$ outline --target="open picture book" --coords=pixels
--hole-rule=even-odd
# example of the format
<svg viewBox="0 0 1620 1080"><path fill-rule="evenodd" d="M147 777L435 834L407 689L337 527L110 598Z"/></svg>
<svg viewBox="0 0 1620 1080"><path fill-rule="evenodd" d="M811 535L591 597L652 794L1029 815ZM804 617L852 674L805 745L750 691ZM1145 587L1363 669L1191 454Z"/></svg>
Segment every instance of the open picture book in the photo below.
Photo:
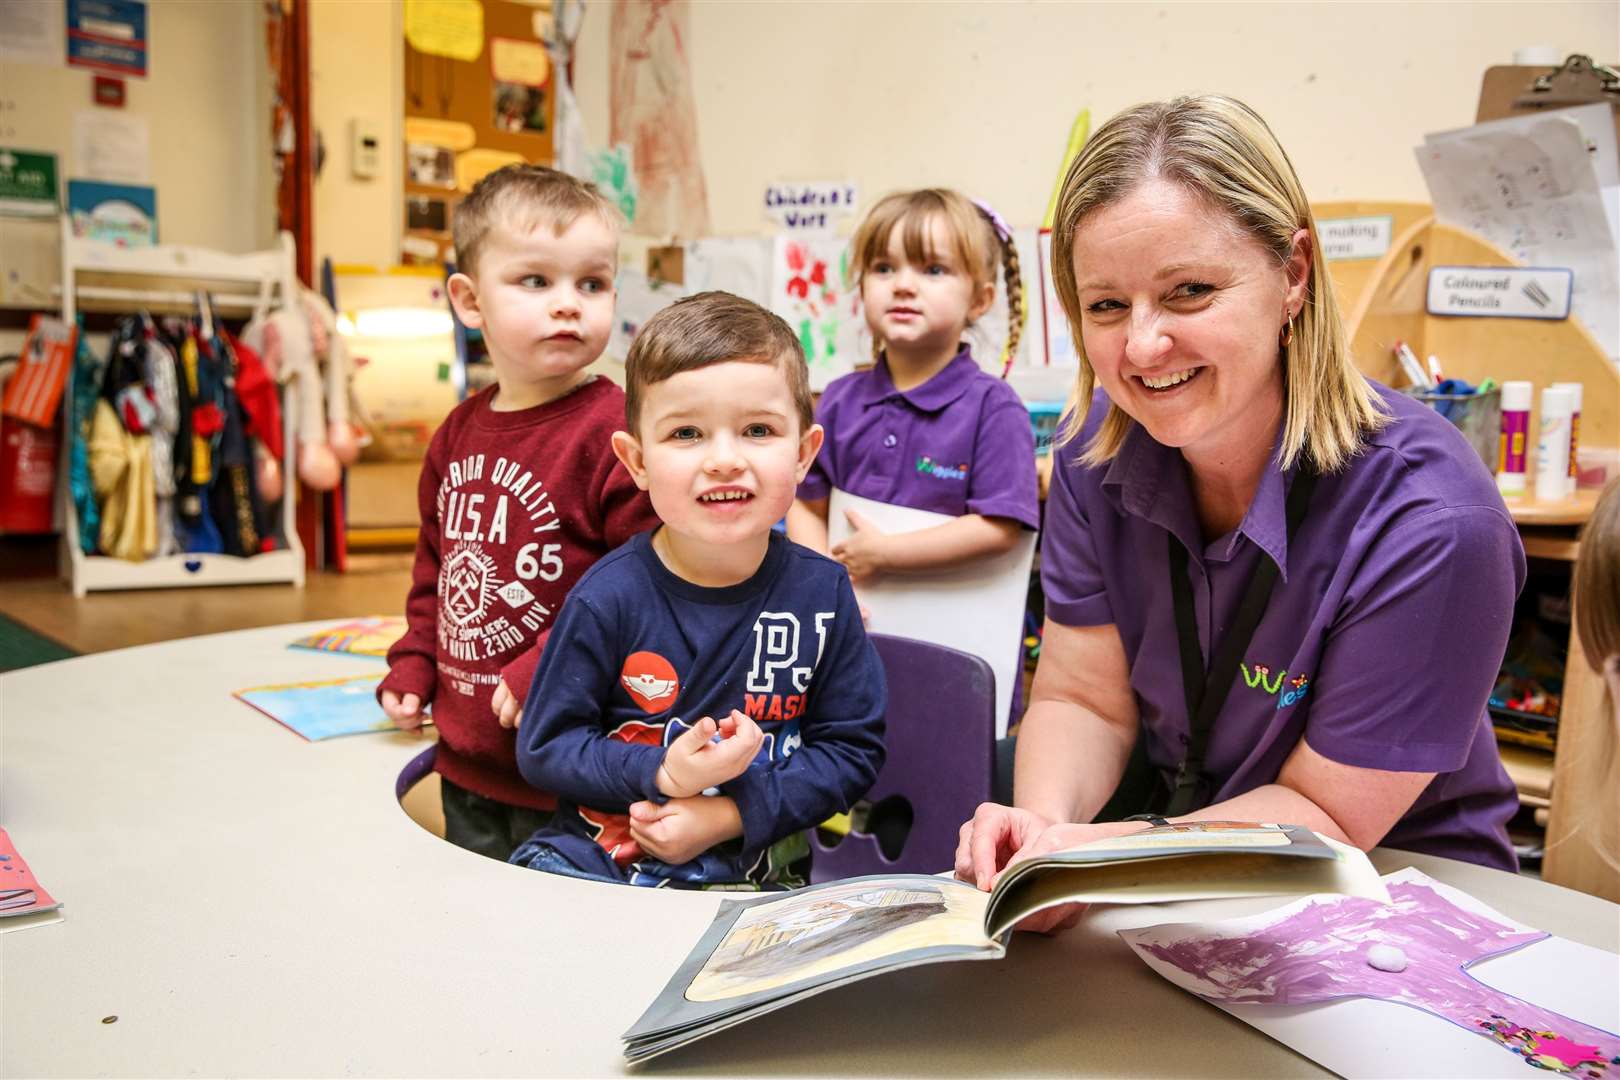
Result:
<svg viewBox="0 0 1620 1080"><path fill-rule="evenodd" d="M1069 902L1147 903L1290 894L1334 893L1387 901L1388 893L1364 853L1298 826L1231 822L1196 822L1159 827L1021 861L1003 873L989 893L951 877L910 874L871 876L823 884L791 892L723 902L708 930L655 1001L623 1037L626 1061L637 1063L825 990L890 971L933 962L1002 958L1010 929L1032 913Z"/></svg>

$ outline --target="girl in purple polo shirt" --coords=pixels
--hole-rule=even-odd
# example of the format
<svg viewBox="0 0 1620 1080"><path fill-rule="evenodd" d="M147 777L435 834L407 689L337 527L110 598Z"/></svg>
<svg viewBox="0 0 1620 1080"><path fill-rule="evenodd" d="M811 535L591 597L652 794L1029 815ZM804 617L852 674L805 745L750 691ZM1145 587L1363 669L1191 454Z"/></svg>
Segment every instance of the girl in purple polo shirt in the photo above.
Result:
<svg viewBox="0 0 1620 1080"><path fill-rule="evenodd" d="M957 520L916 532L888 535L853 510L847 513L852 533L828 553L844 565L856 586L889 572L944 569L1004 552L1015 544L1021 530L1039 527L1039 507L1033 438L1026 408L1011 387L979 368L962 336L992 305L999 263L1011 306L1010 349L1016 349L1021 298L1018 261L1011 237L990 213L953 190L927 189L887 196L870 211L851 241L851 273L858 282L877 357L874 367L835 380L822 395L816 414L827 439L788 516L791 539L822 552L828 552L828 499L833 488L874 500L953 516Z"/></svg>

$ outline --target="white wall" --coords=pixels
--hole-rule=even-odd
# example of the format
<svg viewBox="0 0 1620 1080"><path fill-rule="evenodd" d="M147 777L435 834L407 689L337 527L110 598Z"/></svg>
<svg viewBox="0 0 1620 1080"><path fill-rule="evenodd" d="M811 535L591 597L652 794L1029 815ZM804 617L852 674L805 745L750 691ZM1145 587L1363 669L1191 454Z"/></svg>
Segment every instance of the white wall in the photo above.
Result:
<svg viewBox="0 0 1620 1080"><path fill-rule="evenodd" d="M325 165L314 186L314 241L317 275L322 258L330 256L335 262L386 267L398 262L402 226L403 32L402 5L380 0L315 0L310 6L311 120L323 139L326 153ZM379 174L371 180L351 176L349 121L357 116L375 121L383 137Z"/></svg>
<svg viewBox="0 0 1620 1080"><path fill-rule="evenodd" d="M148 77L127 79L123 115L143 118L150 128L151 184L157 190L159 241L245 253L272 245L275 237L274 183L270 153L268 68L260 3L241 0L201 3L188 0L148 0ZM93 74L86 69L8 61L0 66L0 146L54 153L65 199L66 180L82 176L72 154L74 114L99 108L92 101ZM59 237L54 225L5 220L0 248L0 273L12 258L26 266L31 251L40 250L50 263L59 263ZM58 21L64 17L62 0L0 0L49 7ZM0 352L14 351L21 343L21 332L0 331Z"/></svg>
<svg viewBox="0 0 1620 1080"><path fill-rule="evenodd" d="M1613 3L1049 3L1014 2L854 3L836 0L736 3L693 0L689 21L699 128L714 230L719 234L763 231L762 188L773 180L854 179L865 203L890 190L934 184L953 186L987 199L1015 224L1036 224L1046 208L1071 121L1079 108L1090 107L1094 126L1127 105L1192 92L1224 92L1248 101L1275 129L1313 199L1370 198L1428 201L1412 151L1424 133L1472 124L1484 69L1510 62L1514 48L1538 43L1613 60L1620 40L1620 6ZM575 65L578 94L591 138L605 139L608 128L608 3L591 0Z"/></svg>

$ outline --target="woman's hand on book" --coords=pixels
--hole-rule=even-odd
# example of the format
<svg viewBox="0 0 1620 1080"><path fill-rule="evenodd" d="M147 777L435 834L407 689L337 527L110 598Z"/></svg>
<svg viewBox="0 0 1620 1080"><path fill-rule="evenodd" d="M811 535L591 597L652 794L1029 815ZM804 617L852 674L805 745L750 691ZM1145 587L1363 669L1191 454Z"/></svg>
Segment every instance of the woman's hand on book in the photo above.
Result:
<svg viewBox="0 0 1620 1080"><path fill-rule="evenodd" d="M1151 826L1143 821L1082 824L1059 823L1050 825L1009 859L1004 872L1017 862L1075 848L1098 840L1140 832ZM1069 929L1079 922L1090 905L1083 903L1072 903L1044 909L1015 924L1014 930L1049 934Z"/></svg>
<svg viewBox="0 0 1620 1080"><path fill-rule="evenodd" d="M973 883L979 889L988 891L1001 870L1020 852L1053 823L1031 811L994 803L983 803L977 809L973 817L961 827L956 857L955 874L962 880Z"/></svg>
<svg viewBox="0 0 1620 1080"><path fill-rule="evenodd" d="M669 744L657 775L657 785L661 793L671 798L690 797L742 775L753 761L763 742L763 733L753 719L734 709L729 715L718 720L705 717Z"/></svg>

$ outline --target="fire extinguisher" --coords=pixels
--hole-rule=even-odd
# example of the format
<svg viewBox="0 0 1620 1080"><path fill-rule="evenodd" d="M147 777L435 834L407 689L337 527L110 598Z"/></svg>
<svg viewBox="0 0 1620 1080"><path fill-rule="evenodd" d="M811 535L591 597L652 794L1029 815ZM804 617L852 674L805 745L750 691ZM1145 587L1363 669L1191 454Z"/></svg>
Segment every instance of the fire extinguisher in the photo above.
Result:
<svg viewBox="0 0 1620 1080"><path fill-rule="evenodd" d="M58 427L41 427L12 417L0 418L0 532L41 534L53 532L53 512L60 434ZM0 388L15 368L14 362L0 366Z"/></svg>

